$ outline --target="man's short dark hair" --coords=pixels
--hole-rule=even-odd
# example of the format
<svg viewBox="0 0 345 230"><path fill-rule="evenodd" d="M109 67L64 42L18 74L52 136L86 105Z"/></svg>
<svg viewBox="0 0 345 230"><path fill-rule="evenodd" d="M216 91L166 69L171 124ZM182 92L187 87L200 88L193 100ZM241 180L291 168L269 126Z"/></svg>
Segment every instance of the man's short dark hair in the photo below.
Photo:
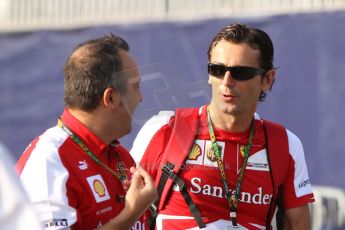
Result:
<svg viewBox="0 0 345 230"><path fill-rule="evenodd" d="M120 95L124 95L126 92L126 79L123 75L118 73L122 70L122 62L118 52L119 48L125 51L129 51L129 44L123 39L113 34L109 34L99 38L90 40L80 44L75 48L66 61L64 68L64 99L65 107L70 108L77 108L86 111L92 111L97 107L102 97L104 92L107 88L111 87L118 91Z"/></svg>
<svg viewBox="0 0 345 230"><path fill-rule="evenodd" d="M245 43L254 49L258 49L260 52L260 58L259 63L261 68L267 71L273 68L274 50L273 44L268 34L263 31L259 29L247 26L247 25L235 23L236 24L231 24L227 26L217 33L211 42L209 46L207 54L208 54L208 60L210 61L212 49L222 40L224 40L236 44ZM261 92L259 99L259 101L263 101L266 96L266 92Z"/></svg>

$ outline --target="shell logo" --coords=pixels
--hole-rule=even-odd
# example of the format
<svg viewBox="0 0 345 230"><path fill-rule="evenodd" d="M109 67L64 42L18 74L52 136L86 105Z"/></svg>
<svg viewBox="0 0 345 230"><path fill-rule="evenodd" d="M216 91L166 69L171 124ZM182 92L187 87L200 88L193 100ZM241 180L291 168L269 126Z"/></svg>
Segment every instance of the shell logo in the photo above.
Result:
<svg viewBox="0 0 345 230"><path fill-rule="evenodd" d="M201 150L200 146L194 143L194 144L188 156L188 160L197 160L200 155L201 155Z"/></svg>
<svg viewBox="0 0 345 230"><path fill-rule="evenodd" d="M97 179L95 179L93 183L94 190L98 195L100 197L104 197L105 195L105 188L101 181Z"/></svg>
<svg viewBox="0 0 345 230"><path fill-rule="evenodd" d="M100 174L98 174L86 178L91 189L94 197L97 203L102 202L108 200L110 200L110 196L105 183L104 180Z"/></svg>

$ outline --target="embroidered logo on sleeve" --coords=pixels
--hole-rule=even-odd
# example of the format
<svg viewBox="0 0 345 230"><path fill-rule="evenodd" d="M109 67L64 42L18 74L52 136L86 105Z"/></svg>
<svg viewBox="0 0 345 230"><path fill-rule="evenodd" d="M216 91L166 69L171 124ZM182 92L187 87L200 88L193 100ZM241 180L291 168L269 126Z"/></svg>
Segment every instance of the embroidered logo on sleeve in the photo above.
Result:
<svg viewBox="0 0 345 230"><path fill-rule="evenodd" d="M105 183L101 175L99 174L87 178L87 180L92 191L95 199L97 203L110 199L110 196L105 184Z"/></svg>

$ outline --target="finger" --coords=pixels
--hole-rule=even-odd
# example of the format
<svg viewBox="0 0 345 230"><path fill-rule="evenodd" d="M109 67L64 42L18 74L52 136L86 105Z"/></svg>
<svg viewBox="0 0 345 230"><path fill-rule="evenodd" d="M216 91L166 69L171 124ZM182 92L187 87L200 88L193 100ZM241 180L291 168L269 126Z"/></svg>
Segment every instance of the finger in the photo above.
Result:
<svg viewBox="0 0 345 230"><path fill-rule="evenodd" d="M130 170L130 171L133 175L136 171L136 167L131 167Z"/></svg>
<svg viewBox="0 0 345 230"><path fill-rule="evenodd" d="M154 183L152 177L142 168L138 168L137 171L138 175L139 173L142 178L146 187L147 186L150 188L154 187Z"/></svg>
<svg viewBox="0 0 345 230"><path fill-rule="evenodd" d="M140 163L136 163L136 169L142 168L141 167Z"/></svg>
<svg viewBox="0 0 345 230"><path fill-rule="evenodd" d="M142 178L138 172L137 170L132 176L131 185L130 183L130 188L140 189L141 188Z"/></svg>
<svg viewBox="0 0 345 230"><path fill-rule="evenodd" d="M127 191L129 189L131 182L132 181L127 180L125 181L123 181L122 184L125 191Z"/></svg>

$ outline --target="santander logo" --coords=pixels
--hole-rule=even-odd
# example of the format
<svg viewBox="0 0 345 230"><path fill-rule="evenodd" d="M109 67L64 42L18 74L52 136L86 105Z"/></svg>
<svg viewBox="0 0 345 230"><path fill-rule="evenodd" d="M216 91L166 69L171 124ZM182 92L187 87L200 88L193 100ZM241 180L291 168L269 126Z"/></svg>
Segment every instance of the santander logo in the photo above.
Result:
<svg viewBox="0 0 345 230"><path fill-rule="evenodd" d="M222 187L218 186L213 186L209 184L204 184L202 183L202 179L197 177L193 177L191 180L191 186L189 189L190 192L196 194L201 194L209 196L214 197L222 198L225 197L225 194ZM273 194L263 194L263 189L262 187L258 187L256 191L252 192L253 193L242 191L240 194L240 201L244 203L254 204L259 205L269 205L271 202ZM230 189L230 193L232 192Z"/></svg>

